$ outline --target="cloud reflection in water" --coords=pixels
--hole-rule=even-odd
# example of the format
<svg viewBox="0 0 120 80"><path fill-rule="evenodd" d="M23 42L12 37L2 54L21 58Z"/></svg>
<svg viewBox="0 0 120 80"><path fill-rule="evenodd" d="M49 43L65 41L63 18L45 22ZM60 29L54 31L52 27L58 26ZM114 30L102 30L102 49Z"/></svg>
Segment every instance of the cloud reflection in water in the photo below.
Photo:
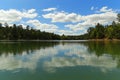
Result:
<svg viewBox="0 0 120 80"><path fill-rule="evenodd" d="M111 56L107 54L105 54L99 57L98 56L97 57L95 53L91 53L88 51L88 47L82 44L74 44L68 43L70 44L63 44L65 45L60 44L56 46L52 47L44 48L33 51L31 54L27 54L27 51L25 51L21 54L23 55L16 55L10 54L6 56L7 55L3 54L0 57L0 70L13 70L22 68L24 69L28 69L32 71L33 69L33 71L37 68L38 64L39 61L44 58L50 57L50 60L43 60L43 64L39 64L42 66L43 66L44 70L50 72L55 72L55 69L58 68L70 67L81 66L88 66L100 68L102 70L108 70L113 69L117 67L117 65L116 58L114 61ZM60 54L63 54L61 57Z"/></svg>

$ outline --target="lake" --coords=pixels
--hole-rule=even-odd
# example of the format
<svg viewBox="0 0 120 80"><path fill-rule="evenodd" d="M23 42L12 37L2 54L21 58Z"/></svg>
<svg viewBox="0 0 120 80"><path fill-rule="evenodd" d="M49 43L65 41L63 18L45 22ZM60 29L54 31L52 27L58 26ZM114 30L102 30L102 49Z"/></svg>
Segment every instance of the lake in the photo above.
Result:
<svg viewBox="0 0 120 80"><path fill-rule="evenodd" d="M100 42L88 41L41 41L42 42L34 41L32 42L28 41L16 42L13 41L9 42L0 42L0 80L120 80L120 42L114 41L115 42L109 41L105 42L99 41Z"/></svg>

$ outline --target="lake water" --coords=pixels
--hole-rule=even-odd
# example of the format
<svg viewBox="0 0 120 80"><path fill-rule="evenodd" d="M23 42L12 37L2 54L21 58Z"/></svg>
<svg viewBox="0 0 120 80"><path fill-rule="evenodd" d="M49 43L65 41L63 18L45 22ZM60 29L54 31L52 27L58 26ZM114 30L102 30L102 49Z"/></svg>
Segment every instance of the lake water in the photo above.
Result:
<svg viewBox="0 0 120 80"><path fill-rule="evenodd" d="M52 41L48 42L50 41L42 42L44 41L40 42L0 42L0 80L120 80L120 42L99 42L79 41Z"/></svg>

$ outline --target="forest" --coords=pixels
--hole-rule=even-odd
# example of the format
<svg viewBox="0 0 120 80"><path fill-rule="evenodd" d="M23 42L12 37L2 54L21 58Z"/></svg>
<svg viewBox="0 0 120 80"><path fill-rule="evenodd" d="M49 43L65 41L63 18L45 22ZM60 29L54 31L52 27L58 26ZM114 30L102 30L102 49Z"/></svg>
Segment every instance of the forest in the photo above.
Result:
<svg viewBox="0 0 120 80"><path fill-rule="evenodd" d="M0 40L52 40L56 39L56 40L60 39L60 36L56 34L52 33L44 32L40 32L42 31L31 28L28 24L25 29L24 27L23 29L23 26L22 25L18 25L18 26L15 24L12 25L14 26L9 26L6 22L4 26L4 28L0 22Z"/></svg>
<svg viewBox="0 0 120 80"><path fill-rule="evenodd" d="M120 39L120 14L116 15L118 16L117 20L119 21L117 22L113 21L111 25L103 25L99 23L94 27L91 27L87 30L88 34L87 32L88 39Z"/></svg>
<svg viewBox="0 0 120 80"><path fill-rule="evenodd" d="M120 14L116 15L118 16L117 20L119 21L117 22L113 21L111 25L103 25L99 23L96 23L98 24L94 27L89 27L89 28L85 34L76 36L76 35L73 36L69 35L69 36L62 34L64 35L59 35L54 33L50 33L48 32L42 31L35 29L31 28L28 24L25 29L24 27L23 29L23 26L22 25L18 25L14 24L11 26L9 26L6 22L4 25L0 23L0 40L80 40L95 39L120 39Z"/></svg>
<svg viewBox="0 0 120 80"><path fill-rule="evenodd" d="M94 27L89 27L87 31L88 32L82 35L76 36L66 36L62 35L62 39L66 39L71 40L69 39L79 40L83 40L96 39L94 40L99 39L111 40L114 39L120 39L120 14L118 14L117 17L117 21L115 22L114 20L111 24L107 25L103 25L99 23L96 23L98 24Z"/></svg>

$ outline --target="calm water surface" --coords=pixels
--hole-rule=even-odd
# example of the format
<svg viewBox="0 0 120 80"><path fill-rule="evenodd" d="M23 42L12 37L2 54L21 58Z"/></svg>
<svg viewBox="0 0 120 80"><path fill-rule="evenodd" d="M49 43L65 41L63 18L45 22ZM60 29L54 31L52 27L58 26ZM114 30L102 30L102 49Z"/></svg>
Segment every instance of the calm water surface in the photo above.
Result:
<svg viewBox="0 0 120 80"><path fill-rule="evenodd" d="M64 41L66 42L61 42L57 41L59 42L0 42L0 80L120 80L120 42L94 42L82 41L76 42L72 41L70 42Z"/></svg>

